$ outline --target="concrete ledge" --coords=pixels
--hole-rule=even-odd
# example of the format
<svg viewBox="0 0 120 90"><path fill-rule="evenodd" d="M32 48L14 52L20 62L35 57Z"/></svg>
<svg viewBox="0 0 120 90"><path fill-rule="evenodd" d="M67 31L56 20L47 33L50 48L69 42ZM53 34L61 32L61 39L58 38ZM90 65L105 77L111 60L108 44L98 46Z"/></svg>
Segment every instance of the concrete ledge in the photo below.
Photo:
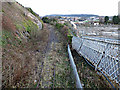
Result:
<svg viewBox="0 0 120 90"><path fill-rule="evenodd" d="M120 40L112 39L104 38L94 37L84 36L81 38L91 40L95 41L108 43L113 44L119 44L120 46Z"/></svg>

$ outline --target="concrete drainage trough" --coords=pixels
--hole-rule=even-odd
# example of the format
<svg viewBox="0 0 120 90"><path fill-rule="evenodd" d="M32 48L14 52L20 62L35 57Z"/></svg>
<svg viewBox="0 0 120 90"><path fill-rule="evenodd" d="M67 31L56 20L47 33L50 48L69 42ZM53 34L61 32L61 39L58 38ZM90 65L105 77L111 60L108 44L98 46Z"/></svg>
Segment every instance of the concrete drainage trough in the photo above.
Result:
<svg viewBox="0 0 120 90"><path fill-rule="evenodd" d="M77 52L83 56L88 60L97 68L103 72L104 72L105 75L109 77L109 79L113 80L114 81L120 85L120 53L119 55L120 51L120 40L107 39L103 38L89 37L88 36L84 37L77 37L73 36L72 41L72 48L76 50Z"/></svg>

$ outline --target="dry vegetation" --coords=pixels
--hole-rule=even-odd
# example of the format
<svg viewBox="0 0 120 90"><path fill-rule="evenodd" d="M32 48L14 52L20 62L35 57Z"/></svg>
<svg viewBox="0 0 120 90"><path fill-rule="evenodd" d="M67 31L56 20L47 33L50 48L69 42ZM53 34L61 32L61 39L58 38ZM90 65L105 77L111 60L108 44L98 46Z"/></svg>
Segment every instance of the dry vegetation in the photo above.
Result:
<svg viewBox="0 0 120 90"><path fill-rule="evenodd" d="M72 37L69 28L66 26L61 26L61 24L57 24L58 28L57 30L54 26L48 24L44 24L44 26L43 30L38 31L38 27L32 21L32 19L24 15L24 11L25 9L17 3L18 4L12 3L3 3L3 18L2 25L3 23L2 40L2 49L3 47L2 54L2 64L3 64L2 68L2 72L3 80L2 81L3 87L8 88L8 87L13 88L19 87L21 88L25 87L38 88L74 88L75 84L71 69L67 52L67 42L69 42L69 44ZM88 67L83 59L83 58L77 56L76 58L75 58L80 78L85 87L89 88L102 87L107 87L109 86L106 81L102 78L98 76L94 70L90 70L90 67ZM73 53L73 55L78 55L75 53Z"/></svg>
<svg viewBox="0 0 120 90"><path fill-rule="evenodd" d="M35 76L36 78L35 69L37 61L41 56L42 58L42 50L43 52L46 46L47 45L49 32L46 30L42 30L44 31L40 31L39 36L31 38L28 42L24 43L23 42L19 43L15 43L17 44L15 46L11 44L11 45L9 44L5 47L3 49L3 54L2 58L3 66L3 74L2 72L3 78L3 86L8 87L29 87L33 85L33 81L36 79ZM38 50L40 50L39 53L38 55ZM10 41L13 42L15 41Z"/></svg>
<svg viewBox="0 0 120 90"><path fill-rule="evenodd" d="M46 47L47 45L48 40L49 32L47 29L39 30L38 32L38 27L33 21L30 17L25 16L25 12L28 12L26 9L17 3L10 3L4 2L6 3L2 3L2 9L3 13L2 22L2 40L0 44L1 46L2 44L2 77L3 75L2 81L3 87L12 87L10 88L17 87L32 87L34 83L33 81L36 79L35 69L37 61L38 58L42 57L42 53ZM38 53L39 50L39 55Z"/></svg>
<svg viewBox="0 0 120 90"><path fill-rule="evenodd" d="M98 74L97 71L95 71L91 66L90 67L88 63L87 65L87 63L82 56L81 56L74 50L72 50L72 53L74 57L75 62L78 72L81 82L84 88L95 88L93 89L102 88L112 88L108 81L105 79L107 78L105 78L101 75Z"/></svg>
<svg viewBox="0 0 120 90"><path fill-rule="evenodd" d="M0 43L1 46L2 44L2 77L3 75L2 82L2 86L6 88L10 87L11 88L21 87L19 88L28 87L34 88L43 87L73 87L74 84L71 77L71 71L69 63L69 60L66 51L66 46L64 39L60 33L56 31L54 27L50 25L46 24L44 24L44 28L42 30L38 30L38 26L34 23L33 22L32 18L29 17L25 15L25 12L28 12L24 7L17 3L9 3L5 2L7 3L3 3L3 7L2 9L3 13L2 28L2 43ZM39 17L38 19L41 21Z"/></svg>
<svg viewBox="0 0 120 90"><path fill-rule="evenodd" d="M48 39L49 37L48 46L46 48L44 55L42 59L41 58L38 60L37 71L39 75L38 79L35 80L37 80L36 85L36 87L49 88L68 88L72 87L73 88L75 84L74 85L74 81L72 77L71 70L69 62L69 60L67 52L66 41L62 35L52 26L51 25L47 25L48 28L50 32Z"/></svg>

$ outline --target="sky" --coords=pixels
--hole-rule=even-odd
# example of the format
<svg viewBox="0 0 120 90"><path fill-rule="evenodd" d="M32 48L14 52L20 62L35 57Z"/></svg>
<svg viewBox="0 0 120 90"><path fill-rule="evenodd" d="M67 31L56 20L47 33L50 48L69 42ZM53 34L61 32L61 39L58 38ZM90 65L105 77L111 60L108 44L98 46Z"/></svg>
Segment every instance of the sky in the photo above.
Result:
<svg viewBox="0 0 120 90"><path fill-rule="evenodd" d="M93 14L103 16L109 16L118 15L118 3L120 0L15 0L17 1L22 4L22 5L26 7L30 7L37 13L41 16L53 14Z"/></svg>

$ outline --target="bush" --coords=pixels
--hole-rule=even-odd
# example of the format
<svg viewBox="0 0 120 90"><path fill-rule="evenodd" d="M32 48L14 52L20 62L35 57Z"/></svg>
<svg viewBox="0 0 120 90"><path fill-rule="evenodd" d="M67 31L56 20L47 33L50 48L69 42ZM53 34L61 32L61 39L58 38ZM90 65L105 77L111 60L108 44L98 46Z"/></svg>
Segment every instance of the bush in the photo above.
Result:
<svg viewBox="0 0 120 90"><path fill-rule="evenodd" d="M2 11L3 12L4 12L3 8Z"/></svg>
<svg viewBox="0 0 120 90"><path fill-rule="evenodd" d="M37 14L30 8L25 8L34 15L37 16Z"/></svg>
<svg viewBox="0 0 120 90"><path fill-rule="evenodd" d="M64 27L64 25L60 23L56 23L56 25L55 25L57 29L60 29Z"/></svg>
<svg viewBox="0 0 120 90"><path fill-rule="evenodd" d="M72 43L72 40L73 36L71 35L67 35L69 45L70 44Z"/></svg>
<svg viewBox="0 0 120 90"><path fill-rule="evenodd" d="M69 44L71 44L73 35L72 36L71 31L68 26L64 25L60 23L56 23L56 27L63 35Z"/></svg>
<svg viewBox="0 0 120 90"><path fill-rule="evenodd" d="M44 23L50 23L50 19L47 17L43 17L42 20Z"/></svg>

